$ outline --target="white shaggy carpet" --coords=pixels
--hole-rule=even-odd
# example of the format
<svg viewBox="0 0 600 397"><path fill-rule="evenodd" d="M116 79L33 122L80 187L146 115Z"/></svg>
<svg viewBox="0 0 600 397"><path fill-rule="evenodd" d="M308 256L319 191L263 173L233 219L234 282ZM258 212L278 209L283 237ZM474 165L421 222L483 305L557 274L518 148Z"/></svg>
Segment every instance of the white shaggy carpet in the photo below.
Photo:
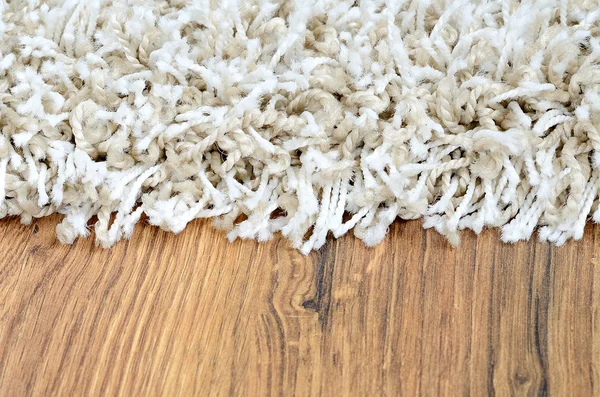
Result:
<svg viewBox="0 0 600 397"><path fill-rule="evenodd" d="M54 213L66 215L55 231L64 244L89 234L92 223L98 243L106 247L131 234L139 219L177 233L195 218L215 218L215 224L228 230L228 237L266 240L279 231L305 254L323 245L329 235L340 236L351 230L369 245L378 244L395 218L421 218L457 245L461 228L479 232L486 226L501 227L504 242L529 238L537 227L540 238L557 244L582 236L587 216L599 222L600 154L600 8L597 1L289 0L48 0L0 0L0 217L19 215L24 222Z"/></svg>

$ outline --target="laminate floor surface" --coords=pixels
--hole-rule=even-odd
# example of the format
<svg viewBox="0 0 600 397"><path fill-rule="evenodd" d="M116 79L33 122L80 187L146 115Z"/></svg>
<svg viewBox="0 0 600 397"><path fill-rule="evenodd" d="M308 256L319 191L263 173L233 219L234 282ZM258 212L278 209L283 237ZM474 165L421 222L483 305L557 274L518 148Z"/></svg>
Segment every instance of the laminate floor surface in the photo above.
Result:
<svg viewBox="0 0 600 397"><path fill-rule="evenodd" d="M0 221L0 396L181 396L198 395L251 396L258 395L291 396L500 395L600 395L600 227L588 225L584 240L557 247L535 242L508 245L500 243L497 231L485 231L479 237L464 231L460 248L454 249L434 231L423 231L419 221L394 223L384 243L370 250L352 236L330 241L321 250L306 257L291 249L283 238L262 244L251 241L228 243L224 234L203 221L195 221L177 236L147 225L138 227L130 241L122 241L110 250L95 248L93 239L78 240L72 247L59 244L54 238L55 217L24 226L15 219Z"/></svg>

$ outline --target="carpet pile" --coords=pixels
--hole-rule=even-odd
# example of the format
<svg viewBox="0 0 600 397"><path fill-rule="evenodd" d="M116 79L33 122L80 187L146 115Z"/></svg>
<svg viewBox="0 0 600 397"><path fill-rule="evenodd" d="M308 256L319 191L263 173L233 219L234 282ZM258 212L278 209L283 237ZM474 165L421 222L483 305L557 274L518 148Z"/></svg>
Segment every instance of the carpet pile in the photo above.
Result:
<svg viewBox="0 0 600 397"><path fill-rule="evenodd" d="M58 212L65 217L55 230L61 242L70 243L94 229L96 241L105 248L130 235L140 219L169 231L180 232L195 218L214 218L215 225L228 230L228 237L267 240L279 231L305 254L323 245L330 234L337 237L351 231L368 245L380 243L393 220L423 218L424 228L432 227L458 245L460 230L502 226L503 241L527 240L537 228L540 238L560 245L570 238L581 238L588 217L600 222L598 199L600 184L600 8L595 1L341 0L47 0L0 0L0 217L19 216L24 222Z"/></svg>

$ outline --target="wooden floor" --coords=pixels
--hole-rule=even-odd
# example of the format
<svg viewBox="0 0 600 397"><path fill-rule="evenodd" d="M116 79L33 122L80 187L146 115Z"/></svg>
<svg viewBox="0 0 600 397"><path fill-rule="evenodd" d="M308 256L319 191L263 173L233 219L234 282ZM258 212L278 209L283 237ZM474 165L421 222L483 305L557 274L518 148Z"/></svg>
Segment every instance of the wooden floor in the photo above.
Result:
<svg viewBox="0 0 600 397"><path fill-rule="evenodd" d="M306 257L292 250L283 239L260 245L250 240L228 244L222 232L214 230L207 222L197 221L176 237L147 225L138 228L129 242L121 242L109 251L95 248L91 238L66 247L54 241L55 217L24 227L16 220L0 221L0 396L52 396L101 395L107 396L270 395L385 396L407 395L598 395L600 391L600 227L588 227L585 240L558 248L539 243L499 244L497 232L485 231L480 237L464 232L461 248L454 250L437 233L422 230L419 222L395 223L384 243L371 250L349 235Z"/></svg>

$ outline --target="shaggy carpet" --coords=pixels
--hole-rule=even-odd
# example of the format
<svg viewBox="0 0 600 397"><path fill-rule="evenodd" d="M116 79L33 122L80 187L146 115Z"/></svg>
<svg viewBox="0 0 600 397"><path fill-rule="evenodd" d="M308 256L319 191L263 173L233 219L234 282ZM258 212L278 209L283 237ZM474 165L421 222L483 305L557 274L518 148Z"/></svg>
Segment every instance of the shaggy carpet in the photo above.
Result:
<svg viewBox="0 0 600 397"><path fill-rule="evenodd" d="M64 244L89 234L92 222L97 242L106 247L131 234L139 219L178 233L194 218L215 218L215 224L228 230L228 237L266 240L279 231L305 254L323 245L330 234L337 237L351 230L369 245L380 243L393 220L419 218L458 245L459 230L501 226L503 241L527 240L537 228L540 238L557 244L582 236L588 215L599 221L598 197L600 185L600 9L596 1L340 0L0 0L0 217L20 215L24 223L56 212L65 215L55 232Z"/></svg>

